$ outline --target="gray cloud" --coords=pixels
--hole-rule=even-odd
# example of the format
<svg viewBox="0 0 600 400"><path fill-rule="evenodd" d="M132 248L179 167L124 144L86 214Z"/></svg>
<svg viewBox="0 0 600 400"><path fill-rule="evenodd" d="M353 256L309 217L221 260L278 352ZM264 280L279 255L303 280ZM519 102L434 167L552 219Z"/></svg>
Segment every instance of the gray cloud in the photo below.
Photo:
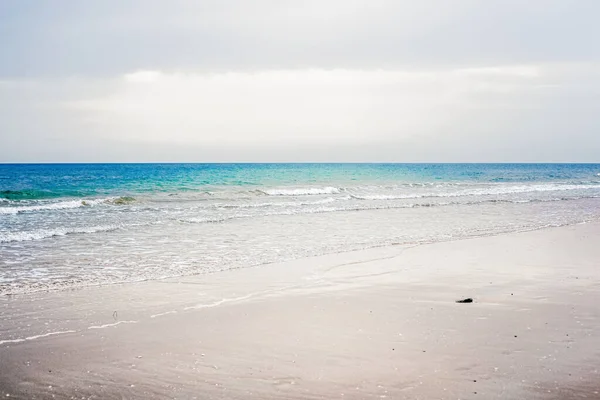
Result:
<svg viewBox="0 0 600 400"><path fill-rule="evenodd" d="M134 0L124 1L22 0L0 2L0 141L0 161L482 161L597 161L600 148L598 113L600 109L600 52L594 41L600 34L595 18L600 12L600 3L589 0L509 0L403 1L383 0L308 1L255 0L186 1Z"/></svg>
<svg viewBox="0 0 600 400"><path fill-rule="evenodd" d="M477 65L577 61L599 61L599 50L592 39L600 36L600 27L594 19L600 12L600 3L592 0L490 0L429 0L419 1L373 0L286 1L276 0L166 1L156 0L102 1L84 2L73 0L20 0L0 3L0 46L3 50L0 76L36 76L107 75L142 69L184 69L227 70L280 68L394 68L411 66L454 65Z"/></svg>

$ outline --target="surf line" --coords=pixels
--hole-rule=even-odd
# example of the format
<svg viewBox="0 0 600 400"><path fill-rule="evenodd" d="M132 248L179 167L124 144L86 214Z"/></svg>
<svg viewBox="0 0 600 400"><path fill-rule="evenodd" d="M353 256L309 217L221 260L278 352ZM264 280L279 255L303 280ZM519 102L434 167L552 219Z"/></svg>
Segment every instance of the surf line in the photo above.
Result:
<svg viewBox="0 0 600 400"><path fill-rule="evenodd" d="M34 340L52 336L74 333L78 333L83 331L69 330L61 331L50 332L43 334L36 335L23 338L12 339L0 340L0 345L7 344L20 343ZM131 321L121 321L114 323L88 327L87 330L96 329L102 329L116 326L122 324L129 324L138 323L138 321Z"/></svg>

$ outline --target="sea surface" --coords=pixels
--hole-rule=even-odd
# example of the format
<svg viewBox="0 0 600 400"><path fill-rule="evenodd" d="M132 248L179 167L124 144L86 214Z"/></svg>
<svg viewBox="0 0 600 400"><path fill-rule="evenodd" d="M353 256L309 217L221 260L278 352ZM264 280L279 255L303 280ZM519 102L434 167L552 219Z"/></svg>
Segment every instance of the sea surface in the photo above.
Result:
<svg viewBox="0 0 600 400"><path fill-rule="evenodd" d="M20 165L0 164L0 295L153 279L214 272L318 255L382 246L416 244L582 223L600 219L600 165L596 164L72 164Z"/></svg>

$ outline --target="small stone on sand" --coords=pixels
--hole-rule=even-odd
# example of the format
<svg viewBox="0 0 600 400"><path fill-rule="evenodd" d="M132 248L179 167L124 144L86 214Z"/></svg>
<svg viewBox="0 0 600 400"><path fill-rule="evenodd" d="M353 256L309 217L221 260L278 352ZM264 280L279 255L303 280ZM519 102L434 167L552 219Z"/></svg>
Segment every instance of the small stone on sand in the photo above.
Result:
<svg viewBox="0 0 600 400"><path fill-rule="evenodd" d="M466 299L458 300L457 299L456 303L472 303L473 301L473 299L471 298L464 298Z"/></svg>

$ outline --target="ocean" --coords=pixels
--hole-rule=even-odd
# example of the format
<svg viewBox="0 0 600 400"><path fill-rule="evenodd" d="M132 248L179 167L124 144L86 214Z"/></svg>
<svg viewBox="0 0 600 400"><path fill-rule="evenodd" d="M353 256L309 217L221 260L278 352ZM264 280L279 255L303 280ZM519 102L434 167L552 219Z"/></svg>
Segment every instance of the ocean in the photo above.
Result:
<svg viewBox="0 0 600 400"><path fill-rule="evenodd" d="M0 295L137 281L215 272L319 255L383 246L417 244L583 223L600 218L600 165L596 164L37 164L0 164Z"/></svg>

